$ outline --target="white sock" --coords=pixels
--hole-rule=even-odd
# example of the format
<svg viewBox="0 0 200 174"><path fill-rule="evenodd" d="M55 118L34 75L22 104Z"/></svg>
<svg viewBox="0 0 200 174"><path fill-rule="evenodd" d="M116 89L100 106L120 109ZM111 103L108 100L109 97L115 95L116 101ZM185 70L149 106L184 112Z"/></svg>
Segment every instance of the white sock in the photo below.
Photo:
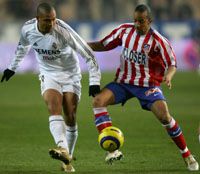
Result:
<svg viewBox="0 0 200 174"><path fill-rule="evenodd" d="M68 145L69 153L72 157L73 155L73 154L76 143L78 135L78 126L76 125L72 127L70 126L65 125L67 126L65 126L66 130L65 128L66 132L66 137Z"/></svg>
<svg viewBox="0 0 200 174"><path fill-rule="evenodd" d="M163 126L167 128L171 128L174 127L174 126L176 123L175 119L172 117L172 120L171 118L170 123L163 125Z"/></svg>
<svg viewBox="0 0 200 174"><path fill-rule="evenodd" d="M53 115L49 117L49 125L50 131L54 139L56 144L57 144L57 146L64 148L68 151L68 147L66 138L65 129L65 125L63 117L60 115Z"/></svg>

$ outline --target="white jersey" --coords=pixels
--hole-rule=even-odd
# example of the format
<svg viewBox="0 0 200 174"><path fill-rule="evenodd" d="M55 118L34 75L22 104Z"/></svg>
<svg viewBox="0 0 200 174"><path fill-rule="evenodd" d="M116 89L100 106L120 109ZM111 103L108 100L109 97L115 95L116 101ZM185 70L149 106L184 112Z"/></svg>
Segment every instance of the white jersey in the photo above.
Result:
<svg viewBox="0 0 200 174"><path fill-rule="evenodd" d="M84 40L68 25L63 21L59 19L56 19L56 23L51 32L44 35L38 30L36 17L34 19L27 21L22 27L20 40L16 50L15 55L9 67L7 67L15 72L18 67L20 62L28 52L30 47L34 49L39 66L40 73L51 77L56 80L62 79L63 77L67 78L71 78L75 81L80 81L81 77L81 74L79 62L76 52L78 53L85 59L88 66L90 82L90 85L99 85L101 76L100 71L93 53L90 48ZM76 79L73 78L76 77Z"/></svg>

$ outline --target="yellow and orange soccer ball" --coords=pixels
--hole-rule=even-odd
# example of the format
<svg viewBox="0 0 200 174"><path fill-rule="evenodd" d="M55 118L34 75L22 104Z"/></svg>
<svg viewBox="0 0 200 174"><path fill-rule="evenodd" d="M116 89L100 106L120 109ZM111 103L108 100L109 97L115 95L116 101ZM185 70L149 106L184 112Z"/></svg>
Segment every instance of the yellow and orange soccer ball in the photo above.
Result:
<svg viewBox="0 0 200 174"><path fill-rule="evenodd" d="M111 127L108 127L102 130L98 137L98 141L100 146L106 151L112 152L122 147L124 143L124 136L122 132L119 128L113 126L109 126Z"/></svg>

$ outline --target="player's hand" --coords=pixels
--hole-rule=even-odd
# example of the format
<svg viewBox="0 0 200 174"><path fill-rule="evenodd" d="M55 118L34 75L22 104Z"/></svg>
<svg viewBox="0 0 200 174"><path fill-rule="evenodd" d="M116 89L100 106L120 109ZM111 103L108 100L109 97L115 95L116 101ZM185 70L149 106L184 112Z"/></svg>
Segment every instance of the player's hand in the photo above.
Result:
<svg viewBox="0 0 200 174"><path fill-rule="evenodd" d="M176 71L176 66L172 65L170 66L169 66L167 71L165 75L163 80L170 90L172 87L172 79Z"/></svg>
<svg viewBox="0 0 200 174"><path fill-rule="evenodd" d="M3 75L1 81L2 83L4 80L4 78L7 82L15 73L15 72L11 70L7 69L5 69L3 73Z"/></svg>
<svg viewBox="0 0 200 174"><path fill-rule="evenodd" d="M170 90L172 86L171 80L171 77L166 75L163 80L168 87Z"/></svg>
<svg viewBox="0 0 200 174"><path fill-rule="evenodd" d="M100 85L90 85L89 88L89 96L91 96L95 97L96 94L100 93Z"/></svg>

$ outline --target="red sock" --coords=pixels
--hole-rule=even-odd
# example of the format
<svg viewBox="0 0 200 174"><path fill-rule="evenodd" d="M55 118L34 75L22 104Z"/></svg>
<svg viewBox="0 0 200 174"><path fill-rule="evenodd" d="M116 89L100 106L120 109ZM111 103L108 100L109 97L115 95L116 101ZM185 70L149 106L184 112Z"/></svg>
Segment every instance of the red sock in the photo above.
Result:
<svg viewBox="0 0 200 174"><path fill-rule="evenodd" d="M168 133L177 146L179 148L183 158L185 158L189 156L191 154L187 147L185 139L181 130L181 129L176 121L172 118L169 124L163 126L166 128L166 129Z"/></svg>
<svg viewBox="0 0 200 174"><path fill-rule="evenodd" d="M94 113L95 117L95 124L99 132L100 132L105 128L113 125L112 124L111 118L110 118L106 108L104 107L100 107L102 108L93 108Z"/></svg>

